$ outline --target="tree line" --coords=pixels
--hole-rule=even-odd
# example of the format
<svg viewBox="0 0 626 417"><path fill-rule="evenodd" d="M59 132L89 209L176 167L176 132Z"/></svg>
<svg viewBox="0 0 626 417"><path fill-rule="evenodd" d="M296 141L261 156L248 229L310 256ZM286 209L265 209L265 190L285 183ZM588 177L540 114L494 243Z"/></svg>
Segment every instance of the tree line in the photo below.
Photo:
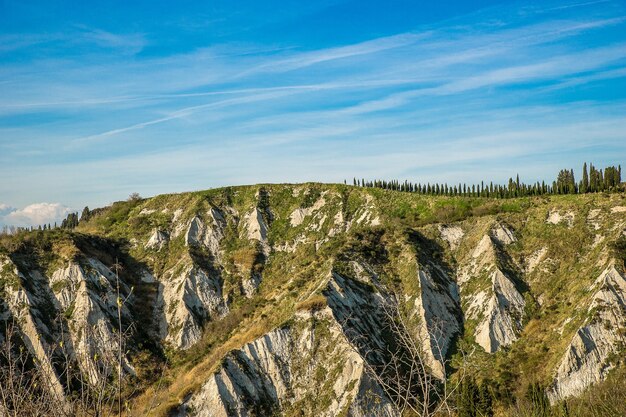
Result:
<svg viewBox="0 0 626 417"><path fill-rule="evenodd" d="M460 183L453 185L445 183L415 183L407 180L403 182L396 180L369 180L353 178L353 186L376 188L427 195L501 198L510 198L545 195L550 194L576 194L624 191L626 187L621 181L621 165L597 169L593 164L589 164L589 170L585 161L582 171L582 178L578 183L575 178L573 169L564 169L559 172L556 179L550 184L544 181L528 184L521 182L518 174L515 179L509 178L508 184L494 184L492 180L487 184L484 180L479 184L472 184Z"/></svg>
<svg viewBox="0 0 626 417"><path fill-rule="evenodd" d="M88 207L84 207L82 214L79 219L78 212L69 213L59 226L57 222L34 226L27 227L4 225L0 231L0 235L15 235L23 232L36 231L43 231L61 228L62 229L73 229L77 227L80 221L88 220L91 213Z"/></svg>
<svg viewBox="0 0 626 417"><path fill-rule="evenodd" d="M65 219L64 218L59 226L57 222L34 226L26 227L20 226L4 225L0 230L0 235L16 235L24 232L41 231L56 229L75 229L79 224L79 222L83 222L88 220L102 211L102 208L98 208L91 210L86 205L83 209L79 217L79 212L72 212L68 214ZM127 201L132 202L140 201L143 198L137 193L133 193L128 197Z"/></svg>

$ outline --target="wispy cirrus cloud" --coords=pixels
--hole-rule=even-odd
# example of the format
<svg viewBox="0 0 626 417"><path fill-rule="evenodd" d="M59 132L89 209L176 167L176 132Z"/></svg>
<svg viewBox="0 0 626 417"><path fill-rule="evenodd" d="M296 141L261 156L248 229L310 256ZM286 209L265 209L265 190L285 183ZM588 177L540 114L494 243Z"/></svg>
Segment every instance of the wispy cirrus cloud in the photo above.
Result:
<svg viewBox="0 0 626 417"><path fill-rule="evenodd" d="M95 28L91 28L84 25L77 25L65 32L42 33L17 33L0 35L0 53L4 53L16 51L37 46L45 46L50 49L83 46L97 46L95 47L131 54L141 51L146 44L145 35L137 33L123 34L118 34Z"/></svg>
<svg viewBox="0 0 626 417"><path fill-rule="evenodd" d="M220 184L258 181L339 180L363 172L388 176L416 175L431 178L426 171L436 166L451 174L477 163L504 170L533 158L540 160L565 148L559 157L571 162L587 156L586 149L611 162L625 156L619 133L626 115L624 87L626 83L626 6L615 0L600 2L553 2L536 8L510 3L439 21L418 24L398 32L367 29L350 41L301 42L286 31L279 41L265 41L261 35L270 26L241 38L214 36L192 48L170 50L170 39L136 26L136 31L94 29L100 25L72 25L69 33L24 34L22 46L13 35L0 35L0 52L8 56L41 47L44 53L7 61L0 69L0 174L7 180L0 185L0 195L9 195L12 205L58 200L52 190L76 191L71 204L80 205L78 198L108 202L107 193L140 191L144 194ZM20 183L42 197L26 201L11 184ZM208 16L207 25L223 23L219 16ZM555 161L545 164L542 173L554 169ZM59 48L70 49L66 54L58 54ZM146 189L134 189L134 184L143 184ZM77 33L75 44L67 38Z"/></svg>

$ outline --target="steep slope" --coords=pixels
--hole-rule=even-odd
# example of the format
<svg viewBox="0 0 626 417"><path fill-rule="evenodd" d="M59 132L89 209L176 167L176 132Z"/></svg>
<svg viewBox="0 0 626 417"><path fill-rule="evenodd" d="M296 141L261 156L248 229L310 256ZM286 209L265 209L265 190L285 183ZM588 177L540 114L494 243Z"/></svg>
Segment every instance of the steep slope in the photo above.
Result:
<svg viewBox="0 0 626 417"><path fill-rule="evenodd" d="M496 223L490 227L488 233L483 236L469 258L464 261L459 276L463 297L466 301L468 318L478 321L474 333L476 342L488 353L492 353L498 350L502 346L508 346L518 339L522 326L522 322L524 313L525 301L515 281L512 263L505 251L505 246L514 243L516 239L512 230L502 223Z"/></svg>
<svg viewBox="0 0 626 417"><path fill-rule="evenodd" d="M7 306L7 322L2 329L13 326L18 328L21 338L45 374L44 380L54 391L56 397L62 397L76 381L96 387L103 379L109 379L116 370L117 364L121 364L124 373L134 375L134 370L125 354L120 357L119 352L126 352L125 341L119 337L120 333L130 333L130 322L141 323L121 300L131 300L133 296L129 285L98 259L80 252L75 242L65 240L57 243L55 247L66 255L47 265L42 264L40 258L29 250L13 252L12 258L3 255L0 261L3 281L12 283L4 286L1 302ZM110 247L111 252L115 253L115 249Z"/></svg>
<svg viewBox="0 0 626 417"><path fill-rule="evenodd" d="M616 358L611 358L611 355L617 355L626 345L626 277L611 264L598 278L593 287L595 292L588 310L589 317L577 331L559 365L550 395L552 401L579 394L585 390L589 385L602 381L610 370L616 365Z"/></svg>
<svg viewBox="0 0 626 417"><path fill-rule="evenodd" d="M353 416L374 414L397 417L397 412L382 390L366 373L362 358L348 341L330 310L326 310L298 312L290 323L272 331L237 350L232 351L223 359L219 370L213 374L197 393L191 396L179 409L178 415L211 416L229 416L268 415L278 412L288 414L298 412L308 415L335 416L348 412Z"/></svg>
<svg viewBox="0 0 626 417"><path fill-rule="evenodd" d="M505 200L478 198L434 197L338 185L305 184L234 187L117 203L95 212L75 230L36 231L2 240L0 248L1 319L16 325L27 349L50 377L50 389L62 395L76 388L59 377L70 363L81 372L75 378L112 377L121 358L125 381L136 385L139 391L129 403L130 414L229 415L354 415L398 415L397 399L375 380L400 350L393 323L400 320L421 351L426 372L440 382L451 375L471 372L476 379L493 381L494 398L522 394L529 383L540 383L553 401L581 393L588 385L604 380L614 369L623 367L624 275L622 259L611 249L626 229L626 202L623 195L562 196ZM117 357L122 342L124 357Z"/></svg>

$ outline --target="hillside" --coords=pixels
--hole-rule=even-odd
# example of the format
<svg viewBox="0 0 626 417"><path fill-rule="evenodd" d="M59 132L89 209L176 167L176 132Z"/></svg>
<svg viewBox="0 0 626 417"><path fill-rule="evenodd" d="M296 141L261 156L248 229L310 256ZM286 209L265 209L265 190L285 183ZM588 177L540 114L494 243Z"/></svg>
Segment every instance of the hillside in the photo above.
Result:
<svg viewBox="0 0 626 417"><path fill-rule="evenodd" d="M0 237L0 320L15 324L15 337L46 376L46 389L64 397L90 382L123 380L124 406L128 415L185 416L308 415L402 415L397 396L384 381L406 335L418 342L421 366L434 382L425 390L441 393L444 379L449 387L470 380L486 391L496 415L511 414L534 386L557 408L567 402L573 406L589 396L589 390L623 380L626 339L626 196L622 194L588 194L501 199L427 196L370 188L312 183L232 187L121 202L96 210L73 230L54 229ZM461 404L461 388L450 395L450 404ZM413 375L402 365L396 375ZM435 408L438 396L433 395L427 405ZM423 398L424 388L409 387Z"/></svg>

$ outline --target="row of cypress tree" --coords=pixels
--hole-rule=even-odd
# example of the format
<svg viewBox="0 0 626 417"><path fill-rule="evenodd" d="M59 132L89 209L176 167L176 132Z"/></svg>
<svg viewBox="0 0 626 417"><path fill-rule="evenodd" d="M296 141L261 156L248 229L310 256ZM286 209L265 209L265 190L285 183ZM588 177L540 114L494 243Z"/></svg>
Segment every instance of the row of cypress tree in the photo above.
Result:
<svg viewBox="0 0 626 417"><path fill-rule="evenodd" d="M621 164L617 167L611 166L598 170L591 163L588 168L584 162L581 182L576 182L573 169L564 169L560 171L555 181L547 185L545 181L529 184L521 183L518 174L515 179L510 178L507 184L503 185L491 183L487 184L483 181L479 184L471 184L460 183L456 185L449 185L445 183L425 184L394 180L389 181L383 180L366 181L365 179L353 179L353 185L363 187L372 187L428 195L460 196L473 197L510 198L551 194L570 194L589 193L609 191L624 191L624 186L621 182Z"/></svg>

